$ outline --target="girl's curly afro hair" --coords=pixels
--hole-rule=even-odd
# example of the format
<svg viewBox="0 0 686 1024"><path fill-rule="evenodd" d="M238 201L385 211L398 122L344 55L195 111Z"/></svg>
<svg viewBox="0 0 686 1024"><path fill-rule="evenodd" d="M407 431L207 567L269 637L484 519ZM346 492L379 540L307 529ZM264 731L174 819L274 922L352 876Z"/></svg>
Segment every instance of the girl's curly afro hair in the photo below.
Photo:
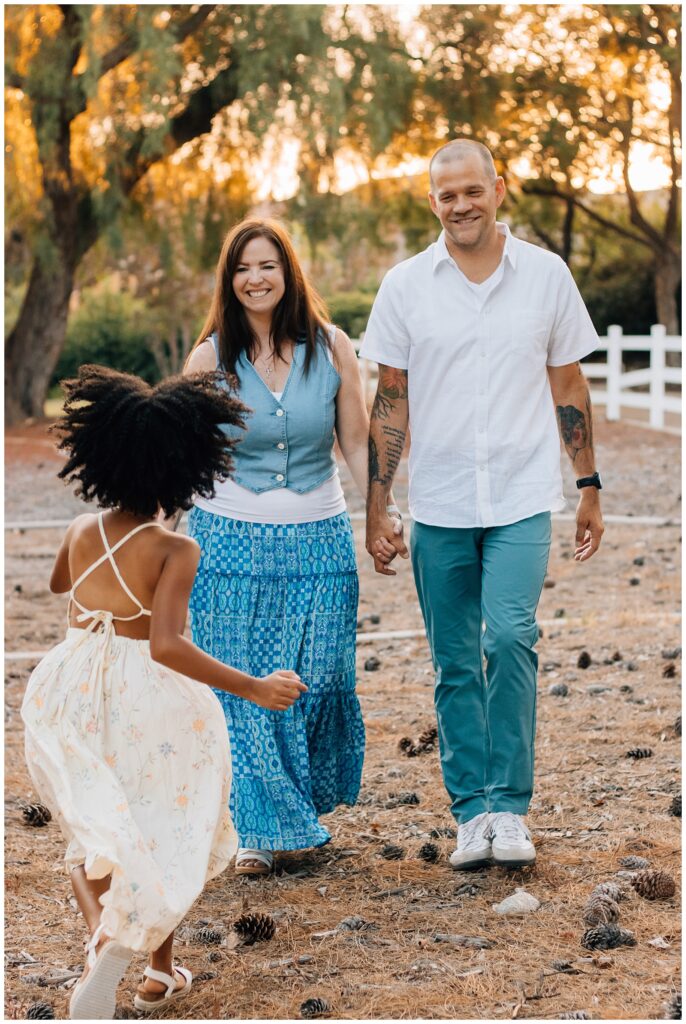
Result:
<svg viewBox="0 0 686 1024"><path fill-rule="evenodd" d="M152 387L137 377L97 365L80 366L77 378L61 381L66 397L63 417L53 428L60 438L58 448L67 450L68 458L58 477L78 483L76 494L105 508L118 508L137 515L153 517L160 507L168 517L177 510L190 508L194 495L213 496L215 479L225 479L233 469L232 452L238 440L235 429L229 437L221 426L244 427L242 415L249 410L218 384L227 377L216 372L173 377Z"/></svg>

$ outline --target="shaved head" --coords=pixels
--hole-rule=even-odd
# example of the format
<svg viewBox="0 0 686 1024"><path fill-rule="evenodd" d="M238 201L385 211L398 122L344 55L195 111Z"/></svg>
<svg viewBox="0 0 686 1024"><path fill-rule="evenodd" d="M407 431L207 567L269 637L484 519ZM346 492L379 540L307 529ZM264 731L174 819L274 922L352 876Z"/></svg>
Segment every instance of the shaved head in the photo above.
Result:
<svg viewBox="0 0 686 1024"><path fill-rule="evenodd" d="M481 161L490 181L496 181L497 173L491 152L486 146L479 142L471 139L458 139L447 143L441 147L433 154L429 166L430 179L432 189L434 185L433 172L436 167L447 163L461 160L470 156L477 155Z"/></svg>

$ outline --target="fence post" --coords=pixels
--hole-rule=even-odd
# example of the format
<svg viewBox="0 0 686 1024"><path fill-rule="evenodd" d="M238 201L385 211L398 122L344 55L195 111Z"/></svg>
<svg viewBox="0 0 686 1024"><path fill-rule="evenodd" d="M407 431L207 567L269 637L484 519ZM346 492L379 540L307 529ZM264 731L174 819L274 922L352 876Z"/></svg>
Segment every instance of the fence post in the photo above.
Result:
<svg viewBox="0 0 686 1024"><path fill-rule="evenodd" d="M666 349L666 326L661 324L651 325L650 396L650 425L660 429L664 427L664 405L665 383Z"/></svg>
<svg viewBox="0 0 686 1024"><path fill-rule="evenodd" d="M607 378L606 391L607 395L606 408L606 419L610 421L620 420L621 402L622 348L622 327L618 325L609 325L607 329Z"/></svg>

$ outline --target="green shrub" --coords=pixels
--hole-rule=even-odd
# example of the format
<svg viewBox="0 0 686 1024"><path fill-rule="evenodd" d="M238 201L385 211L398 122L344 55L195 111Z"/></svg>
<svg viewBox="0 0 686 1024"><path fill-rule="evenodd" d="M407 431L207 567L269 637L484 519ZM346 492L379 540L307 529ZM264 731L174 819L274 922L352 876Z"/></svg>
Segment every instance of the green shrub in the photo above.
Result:
<svg viewBox="0 0 686 1024"><path fill-rule="evenodd" d="M143 302L125 293L95 293L91 291L85 293L78 309L70 316L65 346L59 360L51 383L55 385L61 378L74 376L79 366L85 363L96 363L137 375L152 383L159 379L159 371L146 342L149 334L150 314Z"/></svg>
<svg viewBox="0 0 686 1024"><path fill-rule="evenodd" d="M351 338L357 338L365 330L374 299L374 293L356 292L342 292L331 297L328 301L332 322L342 329Z"/></svg>

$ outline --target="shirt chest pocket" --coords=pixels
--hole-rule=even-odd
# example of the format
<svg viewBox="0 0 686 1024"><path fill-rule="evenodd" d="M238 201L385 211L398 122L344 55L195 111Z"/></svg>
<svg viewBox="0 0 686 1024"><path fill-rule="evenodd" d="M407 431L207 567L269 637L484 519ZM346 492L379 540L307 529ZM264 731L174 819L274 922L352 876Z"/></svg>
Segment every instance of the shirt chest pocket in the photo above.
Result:
<svg viewBox="0 0 686 1024"><path fill-rule="evenodd" d="M508 331L511 351L519 356L523 356L538 362L545 362L547 354L551 325L551 315L539 309L521 307L510 311L508 318L509 322Z"/></svg>

